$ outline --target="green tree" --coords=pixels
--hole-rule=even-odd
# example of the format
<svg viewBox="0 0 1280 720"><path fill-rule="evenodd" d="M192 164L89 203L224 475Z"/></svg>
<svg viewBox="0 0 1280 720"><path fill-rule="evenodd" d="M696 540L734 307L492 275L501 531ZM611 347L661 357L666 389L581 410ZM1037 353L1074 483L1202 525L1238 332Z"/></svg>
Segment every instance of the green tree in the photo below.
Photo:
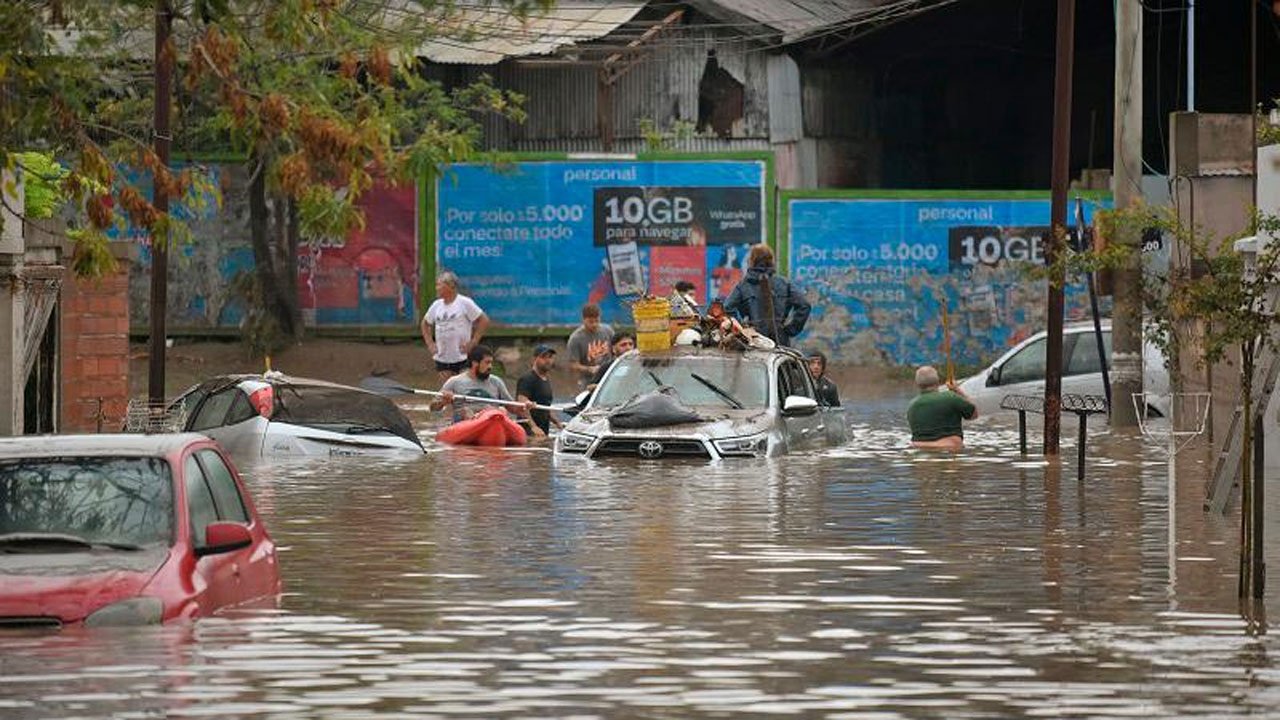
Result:
<svg viewBox="0 0 1280 720"><path fill-rule="evenodd" d="M263 320L287 339L298 332L293 260L300 237L340 237L364 222L355 203L378 179L407 183L438 163L462 159L475 151L485 112L522 120L522 97L495 87L489 79L452 90L426 78L419 52L424 43L464 36L458 8L447 0L172 0L174 35L163 51L172 55L176 70L173 130L175 151L231 151L247 158L251 180L251 233L258 266L253 279ZM170 199L202 197L201 184L210 180L195 168L176 172L159 161L151 146L153 31L156 4L139 0L13 0L0 5L0 32L8 41L0 50L0 155L19 165L14 152L37 149L61 159L67 173L57 182L77 210L70 234L76 243L75 271L96 274L112 266L105 233L122 218L168 242L190 241L189 230L156 209L153 197L128 179L144 171L158 193ZM490 5L518 15L547 8L552 0L492 0Z"/></svg>

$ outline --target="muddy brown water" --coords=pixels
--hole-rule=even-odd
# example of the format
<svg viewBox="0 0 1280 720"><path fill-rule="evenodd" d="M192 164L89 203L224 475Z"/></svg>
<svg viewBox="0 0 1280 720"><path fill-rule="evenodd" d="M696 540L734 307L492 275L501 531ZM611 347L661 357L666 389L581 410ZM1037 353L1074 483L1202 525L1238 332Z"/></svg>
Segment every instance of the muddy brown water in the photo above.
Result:
<svg viewBox="0 0 1280 720"><path fill-rule="evenodd" d="M1095 434L1087 481L1018 454L1014 426L986 422L970 432L968 450L956 456L908 453L900 413L906 398L889 395L849 409L852 442L829 451L766 461L713 464L557 461L546 447L499 451L430 446L427 457L396 461L349 460L245 467L245 474L281 550L285 592L278 608L248 609L187 625L142 629L0 634L0 717L280 717L573 718L776 717L871 718L1280 716L1276 644L1260 624L1242 619L1235 598L1235 522L1200 513L1202 456L1179 458L1186 478L1179 493L1175 574L1170 573L1165 463L1162 452L1106 433Z"/></svg>

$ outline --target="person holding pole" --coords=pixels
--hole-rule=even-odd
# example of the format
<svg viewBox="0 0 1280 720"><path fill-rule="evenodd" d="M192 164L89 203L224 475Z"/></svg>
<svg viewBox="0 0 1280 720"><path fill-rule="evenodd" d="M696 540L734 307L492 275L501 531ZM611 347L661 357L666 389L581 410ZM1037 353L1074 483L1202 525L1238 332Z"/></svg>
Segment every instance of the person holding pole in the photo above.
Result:
<svg viewBox="0 0 1280 720"><path fill-rule="evenodd" d="M915 380L919 393L907 409L907 417L912 436L912 447L923 449L935 449L957 451L963 448L962 420L974 420L978 415L976 407L952 379L945 385L949 392L941 391L942 381L936 368L925 364L916 371Z"/></svg>
<svg viewBox="0 0 1280 720"><path fill-rule="evenodd" d="M467 357L469 368L467 372L449 378L442 387L439 396L430 403L431 411L439 411L448 406L452 406L454 423L467 419L476 412L476 403L467 403L465 397L493 399L515 402L502 379L492 375L493 351L487 346L482 344L472 347ZM513 411L516 415L530 421L530 411L536 403L529 400Z"/></svg>

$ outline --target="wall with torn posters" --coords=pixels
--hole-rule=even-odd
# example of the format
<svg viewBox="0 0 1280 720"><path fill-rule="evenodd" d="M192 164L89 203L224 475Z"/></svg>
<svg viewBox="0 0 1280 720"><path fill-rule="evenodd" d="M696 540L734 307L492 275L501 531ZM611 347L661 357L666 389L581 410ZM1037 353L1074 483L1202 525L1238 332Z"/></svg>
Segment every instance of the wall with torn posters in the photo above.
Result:
<svg viewBox="0 0 1280 720"><path fill-rule="evenodd" d="M815 308L805 333L797 340L800 346L818 348L845 363L907 365L942 361L944 302L948 312L954 361L961 364L986 363L1012 345L1045 327L1046 282L1028 279L1026 264L1042 263L1050 216L1048 193L913 192L798 192L783 195L783 232L789 276L807 292ZM1067 321L1090 318L1088 291L1081 277L1066 288ZM1086 225L1106 199L1093 195L1082 204Z"/></svg>

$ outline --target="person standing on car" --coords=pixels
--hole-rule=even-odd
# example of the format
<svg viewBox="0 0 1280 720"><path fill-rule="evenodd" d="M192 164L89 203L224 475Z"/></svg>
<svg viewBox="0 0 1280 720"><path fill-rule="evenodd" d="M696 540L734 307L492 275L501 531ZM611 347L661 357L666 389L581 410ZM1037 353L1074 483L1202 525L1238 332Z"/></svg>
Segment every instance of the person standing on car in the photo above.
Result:
<svg viewBox="0 0 1280 720"><path fill-rule="evenodd" d="M775 271L773 251L764 243L752 246L748 257L749 265L745 278L735 286L724 304L726 312L747 320L756 331L770 338L779 345L789 346L795 336L803 330L812 308L802 292L786 279L777 275Z"/></svg>
<svg viewBox="0 0 1280 720"><path fill-rule="evenodd" d="M822 405L828 407L841 407L837 385L825 373L827 366L827 359L824 353L815 349L808 354L807 365L814 382L817 398Z"/></svg>
<svg viewBox="0 0 1280 720"><path fill-rule="evenodd" d="M569 368L576 376L579 390L583 389L602 364L609 356L609 349L614 334L611 326L601 323L601 310L596 304L585 304L581 310L582 324L570 334L567 344L567 353L569 360Z"/></svg>
<svg viewBox="0 0 1280 720"><path fill-rule="evenodd" d="M550 405L553 400L553 391L549 375L555 364L556 350L548 345L542 344L535 348L530 372L518 379L517 386L517 400L523 402L531 402L543 405ZM548 436L552 423L558 426L562 424L552 417L549 410L531 410L531 420L526 427L535 438Z"/></svg>
<svg viewBox="0 0 1280 720"><path fill-rule="evenodd" d="M487 345L475 345L467 355L468 371L449 378L442 386L440 395L429 404L432 411L439 411L450 405L453 411L453 423L467 419L480 410L495 406L489 403L466 402L467 397L503 400L516 403L502 379L491 374L493 362L493 352ZM523 407L512 411L520 417L528 418L533 402L526 401Z"/></svg>
<svg viewBox="0 0 1280 720"><path fill-rule="evenodd" d="M468 353L478 345L489 325L489 318L471 298L458 292L458 278L454 273L446 271L439 274L436 281L437 298L429 307L420 324L420 331L434 362L439 378L443 382L465 370L468 365Z"/></svg>
<svg viewBox="0 0 1280 720"><path fill-rule="evenodd" d="M912 435L912 447L956 451L963 448L962 421L977 419L977 409L955 382L947 382L946 387L949 392L940 390L942 383L937 369L927 365L916 370L915 380L919 393L907 409L907 417Z"/></svg>

